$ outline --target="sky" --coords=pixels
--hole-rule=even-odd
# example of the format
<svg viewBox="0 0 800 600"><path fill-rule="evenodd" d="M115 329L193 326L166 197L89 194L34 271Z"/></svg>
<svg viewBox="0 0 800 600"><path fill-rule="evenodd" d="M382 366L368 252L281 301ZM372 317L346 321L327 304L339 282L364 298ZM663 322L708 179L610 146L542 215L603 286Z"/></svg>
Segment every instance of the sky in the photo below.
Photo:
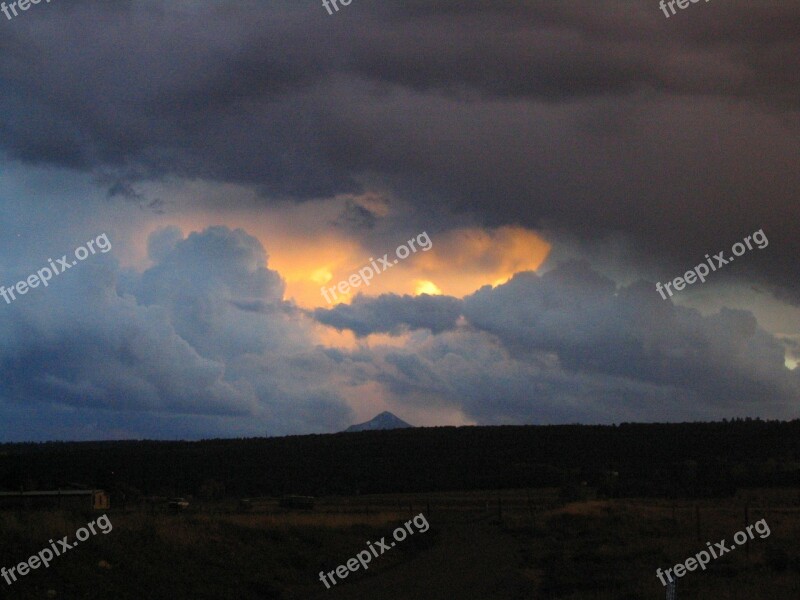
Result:
<svg viewBox="0 0 800 600"><path fill-rule="evenodd" d="M16 297L0 303L0 441L167 439L268 436L335 432L387 410L417 426L708 421L739 417L800 418L800 195L800 0L699 2L667 18L655 0L353 1L331 15L318 1L53 1L0 18L0 283ZM70 267L43 284L15 287L63 256ZM675 283L684 273L707 263L705 282Z"/></svg>

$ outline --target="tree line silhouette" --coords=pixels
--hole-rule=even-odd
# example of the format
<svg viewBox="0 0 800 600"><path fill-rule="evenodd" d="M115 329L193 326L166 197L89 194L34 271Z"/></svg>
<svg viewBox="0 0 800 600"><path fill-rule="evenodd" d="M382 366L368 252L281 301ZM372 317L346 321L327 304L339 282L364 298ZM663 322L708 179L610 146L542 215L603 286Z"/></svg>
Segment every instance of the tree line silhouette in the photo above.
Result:
<svg viewBox="0 0 800 600"><path fill-rule="evenodd" d="M736 419L712 423L528 426L443 427L267 438L167 441L59 442L0 444L0 489L5 490L65 488L75 484L106 489L114 495L195 495L199 497L230 497L305 494L314 496L560 486L565 489L592 485L603 496L701 497L731 495L740 487L779 487L800 485L800 420L788 422Z"/></svg>

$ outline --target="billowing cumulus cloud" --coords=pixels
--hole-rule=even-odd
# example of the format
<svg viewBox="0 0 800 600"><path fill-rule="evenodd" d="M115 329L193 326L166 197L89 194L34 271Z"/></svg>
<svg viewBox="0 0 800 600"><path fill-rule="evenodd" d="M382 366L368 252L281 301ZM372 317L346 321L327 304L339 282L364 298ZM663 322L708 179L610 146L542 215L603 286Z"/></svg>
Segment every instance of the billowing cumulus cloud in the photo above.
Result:
<svg viewBox="0 0 800 600"><path fill-rule="evenodd" d="M252 421L262 427L249 433L311 431L347 425L352 414L337 393L324 383L326 356L315 350L302 316L282 300L283 282L277 273L266 268L266 255L259 242L242 231L217 227L183 237L173 228L154 233L149 244L154 265L139 275L121 272L113 259L100 256L74 267L47 288L34 290L4 308L0 325L4 341L0 355L0 396L8 406L42 411L42 406L86 408L117 412L120 422L130 413L152 414L151 426L141 434L153 435L155 424L165 416L177 414L206 418L220 416ZM308 372L307 361L320 363Z"/></svg>

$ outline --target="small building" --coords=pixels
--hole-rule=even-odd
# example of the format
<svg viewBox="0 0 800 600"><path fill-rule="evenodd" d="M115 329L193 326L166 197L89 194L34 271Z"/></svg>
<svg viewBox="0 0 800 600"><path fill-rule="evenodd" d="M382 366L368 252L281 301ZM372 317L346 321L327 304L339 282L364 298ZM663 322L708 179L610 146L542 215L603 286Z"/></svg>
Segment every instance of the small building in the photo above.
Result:
<svg viewBox="0 0 800 600"><path fill-rule="evenodd" d="M31 491L17 492L0 492L0 509L29 509L46 508L81 509L104 510L110 508L110 497L104 490L70 490Z"/></svg>

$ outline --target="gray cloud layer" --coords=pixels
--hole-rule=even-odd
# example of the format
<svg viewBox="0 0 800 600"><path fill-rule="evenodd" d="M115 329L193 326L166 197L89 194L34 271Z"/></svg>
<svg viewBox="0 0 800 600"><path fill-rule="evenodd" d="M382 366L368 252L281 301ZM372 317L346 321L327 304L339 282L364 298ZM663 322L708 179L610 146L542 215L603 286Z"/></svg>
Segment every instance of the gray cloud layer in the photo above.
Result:
<svg viewBox="0 0 800 600"><path fill-rule="evenodd" d="M397 333L404 329L427 328L436 334L453 328L461 312L461 302L454 298L424 295L416 297L387 294L373 299L358 294L351 305L342 304L332 310L318 309L314 311L315 317L322 323L340 330L347 329L362 337L375 333Z"/></svg>
<svg viewBox="0 0 800 600"><path fill-rule="evenodd" d="M541 276L522 272L501 287L485 287L464 299L462 310L468 325L451 325L448 332L410 343L406 352L389 349L375 351L381 373L375 374L401 398L416 398L427 403L431 397L460 408L479 422L528 422L541 419L557 421L562 419L616 421L625 416L632 420L711 418L756 413L779 417L796 416L795 402L800 390L800 375L785 369L783 343L759 327L751 312L726 309L705 318L693 309L677 307L652 293L652 284L640 282L621 288L583 263L567 263ZM349 325L358 335L387 331L386 323L405 321L409 329L425 327L417 316L431 303L429 298L380 297L317 313L323 323ZM457 306L455 299L439 298L441 306Z"/></svg>

